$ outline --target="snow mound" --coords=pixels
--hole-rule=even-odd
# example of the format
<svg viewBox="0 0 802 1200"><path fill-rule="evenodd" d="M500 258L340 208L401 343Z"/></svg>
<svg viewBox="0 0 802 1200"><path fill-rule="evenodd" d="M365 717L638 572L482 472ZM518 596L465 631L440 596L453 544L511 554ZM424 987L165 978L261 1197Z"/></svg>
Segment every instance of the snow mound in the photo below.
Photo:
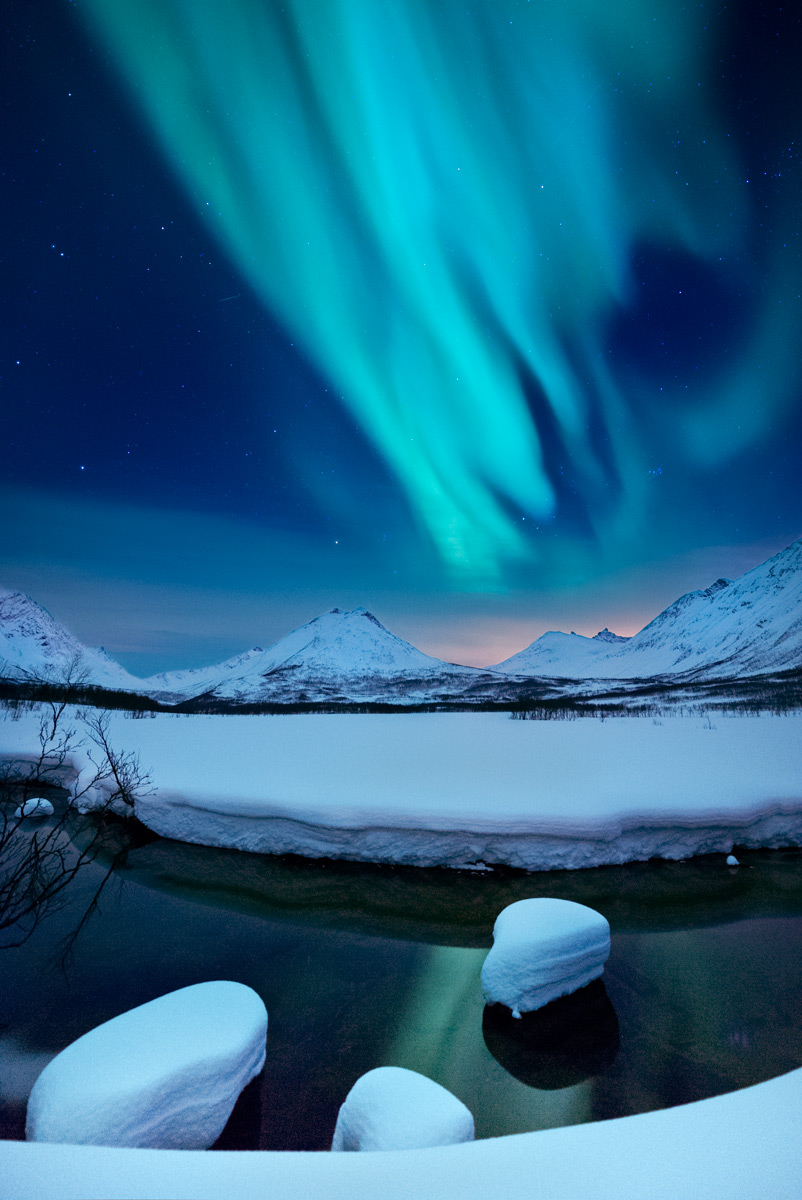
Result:
<svg viewBox="0 0 802 1200"><path fill-rule="evenodd" d="M182 698L200 695L215 688L224 681L232 678L237 679L254 673L259 677L263 669L262 660L266 652L262 647L257 646L212 666L183 669L160 673L149 677L144 681L149 694L156 697L163 696L174 696Z"/></svg>
<svg viewBox="0 0 802 1200"><path fill-rule="evenodd" d="M14 811L15 819L32 818L43 818L53 815L54 811L54 807L50 801L44 798L38 797L34 797L27 800Z"/></svg>
<svg viewBox="0 0 802 1200"><path fill-rule="evenodd" d="M418 1149L474 1141L474 1119L468 1108L450 1092L429 1078L411 1070L395 1067L379 1067L360 1077L350 1091L339 1111L331 1151L365 1151Z"/></svg>
<svg viewBox="0 0 802 1200"><path fill-rule="evenodd" d="M514 1016L538 1009L559 997L578 990L600 976L610 951L610 930L608 921L593 909L575 902L551 898L533 898L516 902L503 909L494 925L494 943L483 965L481 976L484 997L487 1004L500 1003L506 1005Z"/></svg>
<svg viewBox="0 0 802 1200"><path fill-rule="evenodd" d="M26 1136L28 1141L168 1149L207 1149L219 1136L242 1089L261 1071L265 1058L267 1013L260 997L245 985L225 980L192 985L158 998L107 1021L76 1040L52 1060L37 1079L28 1102Z"/></svg>
<svg viewBox="0 0 802 1200"><path fill-rule="evenodd" d="M617 645L611 646L610 641L598 635L592 638L573 632L569 634L559 631L548 631L524 649L507 659L488 668L495 672L523 675L544 675L556 677L591 677L592 665L597 659L606 662Z"/></svg>

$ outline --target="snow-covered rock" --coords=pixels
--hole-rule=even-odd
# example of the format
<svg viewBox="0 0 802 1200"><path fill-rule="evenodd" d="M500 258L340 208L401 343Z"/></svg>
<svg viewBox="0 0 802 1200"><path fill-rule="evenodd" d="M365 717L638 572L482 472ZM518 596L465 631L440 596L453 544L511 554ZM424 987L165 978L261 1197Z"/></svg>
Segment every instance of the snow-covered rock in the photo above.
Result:
<svg viewBox="0 0 802 1200"><path fill-rule="evenodd" d="M674 602L633 637L613 645L603 631L591 640L575 634L548 632L519 653L489 669L515 675L548 675L567 678L637 678L699 670L711 676L750 675L802 666L802 538L734 581L721 578L707 588L687 593Z"/></svg>
<svg viewBox="0 0 802 1200"><path fill-rule="evenodd" d="M32 797L27 800L15 810L14 815L16 819L31 818L40 819L54 814L54 808L51 802L45 798L39 797Z"/></svg>
<svg viewBox="0 0 802 1200"><path fill-rule="evenodd" d="M137 692L142 690L142 681L130 674L103 650L86 647L44 608L28 596L18 591L0 589L0 677L24 680L31 677L48 680L56 683L85 677L87 684L111 689Z"/></svg>
<svg viewBox="0 0 802 1200"><path fill-rule="evenodd" d="M251 988L231 981L212 981L180 989L131 1010L100 1025L70 1044L48 1064L37 1080L28 1102L26 1138L30 1141L173 1149L206 1149L218 1138L242 1090L264 1066L267 1015L263 1001Z"/></svg>
<svg viewBox="0 0 802 1200"><path fill-rule="evenodd" d="M552 898L532 898L515 902L501 911L493 927L494 943L483 965L481 979L486 1004L501 1003L510 1009L514 1017L541 1008L551 1001L581 988L600 976L610 951L610 928L606 918L591 908L576 902Z"/></svg>
<svg viewBox="0 0 802 1200"><path fill-rule="evenodd" d="M406 1150L468 1142L474 1139L474 1119L467 1107L450 1092L429 1078L411 1070L395 1067L380 1067L367 1072L357 1080L340 1108L333 1138L332 1151L353 1151Z"/></svg>
<svg viewBox="0 0 802 1200"><path fill-rule="evenodd" d="M609 645L620 645L629 642L630 637L616 634L606 627L597 633L590 640L596 643L603 643Z"/></svg>

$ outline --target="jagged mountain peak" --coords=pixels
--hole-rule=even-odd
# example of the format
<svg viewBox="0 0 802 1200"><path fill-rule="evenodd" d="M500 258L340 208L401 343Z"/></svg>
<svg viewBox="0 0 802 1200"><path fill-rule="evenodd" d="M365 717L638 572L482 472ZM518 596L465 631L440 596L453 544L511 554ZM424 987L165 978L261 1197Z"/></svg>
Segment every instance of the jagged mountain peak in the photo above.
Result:
<svg viewBox="0 0 802 1200"><path fill-rule="evenodd" d="M383 629L386 628L371 611L364 606L358 606L350 610L345 610L338 607L334 607L327 612L309 622L311 624L318 622L327 617L333 616L342 618L346 620L364 618L368 620Z"/></svg>
<svg viewBox="0 0 802 1200"><path fill-rule="evenodd" d="M0 587L0 604L4 604L17 601L30 603L32 605L37 604L28 595L18 590Z"/></svg>

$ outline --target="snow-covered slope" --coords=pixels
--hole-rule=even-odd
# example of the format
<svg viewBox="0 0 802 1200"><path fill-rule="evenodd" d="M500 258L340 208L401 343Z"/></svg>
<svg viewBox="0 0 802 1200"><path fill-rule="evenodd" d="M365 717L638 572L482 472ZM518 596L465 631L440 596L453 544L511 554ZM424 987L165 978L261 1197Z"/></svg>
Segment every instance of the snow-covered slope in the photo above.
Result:
<svg viewBox="0 0 802 1200"><path fill-rule="evenodd" d="M594 640L573 635L548 633L492 670L518 675L547 674L570 678L635 678L697 670L709 675L751 675L802 666L802 538L734 581L720 579L706 589L688 593L674 602L635 636L619 644L608 644L599 634Z"/></svg>
<svg viewBox="0 0 802 1200"><path fill-rule="evenodd" d="M587 677L592 664L599 659L605 660L615 648L626 643L628 639L612 633L606 628L591 638L572 632L568 634L557 631L546 632L529 646L490 670L517 675L544 675L578 677Z"/></svg>
<svg viewBox="0 0 802 1200"><path fill-rule="evenodd" d="M0 676L7 678L44 678L59 682L85 675L89 684L115 690L143 691L142 681L131 675L101 649L87 648L45 609L25 594L0 588Z"/></svg>
<svg viewBox="0 0 802 1200"><path fill-rule="evenodd" d="M161 692L187 697L200 695L214 689L219 683L234 679L238 679L254 670L258 675L259 665L266 652L258 646L211 666L178 670L158 674L147 678L144 684L152 695Z"/></svg>
<svg viewBox="0 0 802 1200"><path fill-rule="evenodd" d="M167 673L145 681L152 695L196 697L202 694L238 702L263 702L320 701L329 699L400 700L429 699L444 690L451 696L492 681L492 677L482 669L453 665L429 656L387 630L374 615L362 607L346 612L336 608L303 625L266 650L255 649L238 658L200 671Z"/></svg>

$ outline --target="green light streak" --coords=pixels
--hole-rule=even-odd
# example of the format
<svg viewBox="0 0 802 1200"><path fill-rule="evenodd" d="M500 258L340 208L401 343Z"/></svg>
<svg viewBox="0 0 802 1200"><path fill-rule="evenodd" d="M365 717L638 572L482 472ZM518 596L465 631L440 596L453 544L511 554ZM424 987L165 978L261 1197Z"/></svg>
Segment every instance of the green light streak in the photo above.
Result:
<svg viewBox="0 0 802 1200"><path fill-rule="evenodd" d="M669 0L640 0L611 5L594 0L531 3L440 0L231 0L87 0L87 7L195 205L245 277L330 379L399 480L421 523L465 586L503 586L505 564L535 554L522 520L552 514L560 469L573 478L589 521L599 539L623 538L643 519L646 471L636 396L625 395L602 358L605 321L633 294L628 265L634 243L651 239L712 260L737 248L744 228L723 218L739 201L738 173L706 99L706 65L716 52L702 13L687 13ZM723 391L687 420L690 453L703 461L734 408L748 408L748 394ZM548 418L533 415L520 382L523 366L539 384ZM591 417L608 432L610 448L603 459L590 434ZM678 126L699 135L685 147L674 144ZM755 337L770 352L765 322Z"/></svg>

